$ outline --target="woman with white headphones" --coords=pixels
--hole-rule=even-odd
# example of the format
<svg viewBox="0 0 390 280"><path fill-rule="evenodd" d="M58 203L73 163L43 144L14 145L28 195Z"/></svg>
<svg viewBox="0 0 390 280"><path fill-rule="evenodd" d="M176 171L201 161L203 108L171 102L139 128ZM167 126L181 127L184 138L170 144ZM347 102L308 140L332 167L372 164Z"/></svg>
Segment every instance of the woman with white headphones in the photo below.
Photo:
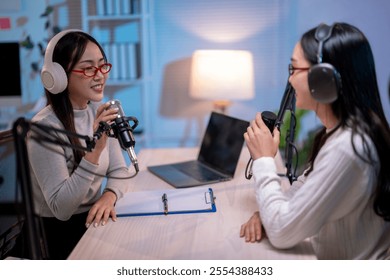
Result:
<svg viewBox="0 0 390 280"><path fill-rule="evenodd" d="M49 257L53 259L66 259L88 226L103 226L110 220L116 221L115 203L123 194L121 188L126 182L117 178L129 178L129 171L125 162L119 142L103 133L91 152L85 152L56 144L43 143L30 139L28 145L35 211L42 219L48 245ZM79 30L65 30L53 37L47 47L41 75L47 98L47 106L33 117L32 122L79 134L92 136L99 126L100 122L110 123L117 116L118 108L110 109L108 103L102 103L106 81L111 67L102 48L96 40L88 34ZM80 139L58 133L58 138L74 147L81 145ZM101 192L104 176L108 177L103 193Z"/></svg>

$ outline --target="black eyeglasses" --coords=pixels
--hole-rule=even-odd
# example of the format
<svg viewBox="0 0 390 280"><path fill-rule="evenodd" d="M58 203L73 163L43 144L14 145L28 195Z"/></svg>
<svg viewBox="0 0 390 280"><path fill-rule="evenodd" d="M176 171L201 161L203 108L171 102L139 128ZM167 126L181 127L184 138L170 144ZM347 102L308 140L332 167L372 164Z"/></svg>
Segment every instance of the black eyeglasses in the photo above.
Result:
<svg viewBox="0 0 390 280"><path fill-rule="evenodd" d="M295 67L291 64L289 64L288 67L289 74L290 76L293 75L295 70L308 70L311 68L309 67L302 67L304 68Z"/></svg>
<svg viewBox="0 0 390 280"><path fill-rule="evenodd" d="M92 66L87 67L80 70L72 70L72 72L83 73L85 76L90 77L94 77L97 73L99 70L102 74L106 74L111 70L112 66L110 63L105 63L98 67Z"/></svg>

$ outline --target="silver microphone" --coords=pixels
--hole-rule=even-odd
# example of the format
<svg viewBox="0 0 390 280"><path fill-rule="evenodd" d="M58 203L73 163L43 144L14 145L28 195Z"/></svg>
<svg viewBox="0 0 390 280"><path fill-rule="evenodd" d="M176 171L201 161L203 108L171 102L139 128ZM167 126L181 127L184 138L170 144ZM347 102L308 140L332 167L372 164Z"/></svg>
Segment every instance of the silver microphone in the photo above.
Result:
<svg viewBox="0 0 390 280"><path fill-rule="evenodd" d="M109 109L113 108L117 108L118 110L117 116L114 121L112 127L114 135L118 140L122 149L128 153L129 157L137 172L139 171L138 162L136 154L134 148L136 142L132 132L133 132L134 128L138 125L138 120L134 117L126 117L124 113L123 109L119 100L113 100L109 101L109 105L110 103ZM130 120L134 122L134 124L132 127L129 123Z"/></svg>

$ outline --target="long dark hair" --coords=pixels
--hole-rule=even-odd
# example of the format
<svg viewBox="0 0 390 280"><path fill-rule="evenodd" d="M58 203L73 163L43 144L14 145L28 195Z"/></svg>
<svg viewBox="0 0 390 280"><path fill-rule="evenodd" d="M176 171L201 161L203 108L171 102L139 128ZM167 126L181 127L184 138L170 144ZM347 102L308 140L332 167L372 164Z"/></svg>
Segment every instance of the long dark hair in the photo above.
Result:
<svg viewBox="0 0 390 280"><path fill-rule="evenodd" d="M359 134L363 142L364 151L362 154L358 153L353 141L351 140L355 152L362 160L374 165L374 156L364 135L368 136L375 146L379 159L380 169L378 175L373 207L377 215L381 217L390 222L390 132L389 125L386 119L381 102L377 81L374 60L370 45L364 34L354 26L344 23L334 23L331 37L323 44L323 61L331 64L340 72L342 83L341 93L336 101L331 104L332 110L335 115L340 121L339 127L350 127L352 131L352 138ZM303 34L300 42L306 59L312 64L317 64L318 43L315 38L316 27ZM336 129L329 133L323 128L315 137L311 155L309 159L309 168L306 172L306 176L313 170L315 158L323 145Z"/></svg>
<svg viewBox="0 0 390 280"><path fill-rule="evenodd" d="M92 42L98 46L106 62L107 59L103 49L97 41L91 36L88 33L78 32L71 32L64 35L58 42L55 47L53 54L53 61L59 63L64 68L68 78L70 72L81 58L85 51L88 42ZM65 129L65 130L76 133L73 108L69 98L68 89L67 87L64 91L58 94L51 94L49 91L45 90L47 101L47 105L51 105L55 114L62 123ZM73 148L73 152L76 165L79 163L84 155L84 152ZM75 137L68 137L70 142L75 146L80 146L80 140Z"/></svg>

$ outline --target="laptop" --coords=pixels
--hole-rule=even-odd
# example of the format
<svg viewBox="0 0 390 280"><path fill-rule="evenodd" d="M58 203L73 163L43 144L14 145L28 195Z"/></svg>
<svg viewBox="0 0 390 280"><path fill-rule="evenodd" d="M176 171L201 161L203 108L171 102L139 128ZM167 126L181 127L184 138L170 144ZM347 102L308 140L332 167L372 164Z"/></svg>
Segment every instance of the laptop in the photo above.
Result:
<svg viewBox="0 0 390 280"><path fill-rule="evenodd" d="M191 187L221 182L231 180L234 176L244 142L243 134L246 132L249 122L216 112L212 112L204 135L202 141L199 153L197 159L189 161L160 165L148 166L148 170L155 175L170 184L176 188L180 188Z"/></svg>

